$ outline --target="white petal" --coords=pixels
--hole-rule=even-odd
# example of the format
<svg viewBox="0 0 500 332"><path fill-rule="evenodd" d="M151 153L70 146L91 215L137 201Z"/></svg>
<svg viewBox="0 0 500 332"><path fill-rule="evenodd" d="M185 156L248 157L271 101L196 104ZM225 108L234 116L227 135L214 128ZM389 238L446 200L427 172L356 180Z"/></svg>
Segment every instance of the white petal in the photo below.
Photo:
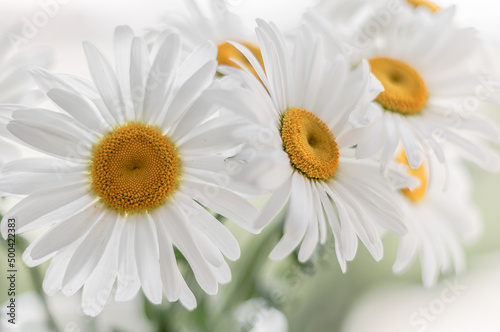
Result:
<svg viewBox="0 0 500 332"><path fill-rule="evenodd" d="M129 121L135 119L133 113L133 106L129 102L131 94L130 85L131 51L132 44L134 37L134 31L128 26L118 26L115 30L114 36L115 62L115 66L117 79L124 97L126 112L126 119Z"/></svg>
<svg viewBox="0 0 500 332"><path fill-rule="evenodd" d="M147 298L154 304L160 304L162 300L162 288L159 261L159 252L157 239L157 235L153 221L150 215L142 217L137 216L130 221L132 222L136 222L135 237L135 242L134 244L138 275L141 282L141 286Z"/></svg>
<svg viewBox="0 0 500 332"><path fill-rule="evenodd" d="M181 294L181 283L180 279L182 279L177 265L172 243L166 231L161 218L158 214L162 213L160 209L156 209L151 214L156 226L159 246L160 273L163 286L168 300L172 302L178 300Z"/></svg>
<svg viewBox="0 0 500 332"><path fill-rule="evenodd" d="M118 123L123 123L126 118L126 109L121 89L112 67L108 61L93 44L84 41L83 46L87 59L89 70L92 78L107 109L116 121Z"/></svg>
<svg viewBox="0 0 500 332"><path fill-rule="evenodd" d="M193 224L215 244L223 254L231 260L235 260L239 258L240 254L240 250L239 245L236 239L228 229L219 221L209 213L206 209L202 207L195 201L181 193L177 193L176 199L185 214L189 217Z"/></svg>
<svg viewBox="0 0 500 332"><path fill-rule="evenodd" d="M177 142L187 135L195 128L205 121L210 115L214 113L215 108L215 104L207 101L203 93L186 111L185 113L181 115L181 118L171 135L172 140Z"/></svg>
<svg viewBox="0 0 500 332"><path fill-rule="evenodd" d="M3 174L20 172L25 173L49 173L53 172L62 173L79 173L88 171L88 166L80 163L73 163L69 161L58 159L48 158L26 157L21 159L11 161L2 167Z"/></svg>
<svg viewBox="0 0 500 332"><path fill-rule="evenodd" d="M194 295L187 285L184 279L182 277L181 279L181 291L180 300L182 304L186 309L190 311L194 309L197 305L197 303L196 299Z"/></svg>
<svg viewBox="0 0 500 332"><path fill-rule="evenodd" d="M68 265L75 251L78 247L83 239L80 239L59 251L55 257L52 260L45 274L45 277L42 285L44 292L51 296L55 294L58 290L62 288L62 281Z"/></svg>
<svg viewBox="0 0 500 332"><path fill-rule="evenodd" d="M382 174L386 175L389 168L390 163L393 162L394 155L398 146L400 141L397 128L395 123L395 119L390 115L384 113L384 119L386 136L386 140L384 144L384 149L382 150L381 163L381 167L380 169Z"/></svg>
<svg viewBox="0 0 500 332"><path fill-rule="evenodd" d="M80 138L73 135L59 128L52 127L44 123L39 123L20 121L15 120L9 123L7 127L11 133L35 149L44 153L47 153L57 157L62 157L71 160L84 160L87 158L89 151L89 147L88 142L82 142Z"/></svg>
<svg viewBox="0 0 500 332"><path fill-rule="evenodd" d="M344 205L351 218L352 222L357 234L374 258L377 261L381 259L383 255L383 246L380 237L373 221L368 215L363 206L357 201L356 197L353 197L349 191L345 189L341 182L338 179L335 188L344 201Z"/></svg>
<svg viewBox="0 0 500 332"><path fill-rule="evenodd" d="M96 223L76 250L69 263L63 279L63 286L62 290L64 294L68 296L72 295L82 287L85 282L94 270L102 256L103 253L107 246L116 223L116 219L104 213L103 214Z"/></svg>
<svg viewBox="0 0 500 332"><path fill-rule="evenodd" d="M24 174L16 173L6 174L0 180L0 192L6 192L11 194L24 195L29 195L41 190L77 183L82 183L88 179L88 174L82 173L30 173Z"/></svg>
<svg viewBox="0 0 500 332"><path fill-rule="evenodd" d="M196 135L195 135L184 141L178 142L179 146L183 153L189 155L189 154L198 155L202 153L205 154L211 154L228 150L238 145L234 138L233 133L238 130L238 123L234 123L229 125L216 125L217 119L210 121L195 129ZM214 128L204 131L200 127L211 126L215 124Z"/></svg>
<svg viewBox="0 0 500 332"><path fill-rule="evenodd" d="M344 250L342 244L342 235L340 227L340 223L336 213L330 200L324 190L320 191L319 189L324 187L317 185L318 192L322 207L324 210L328 222L332 231L334 238L334 244L337 258L341 268L345 274L346 268L346 260L344 254Z"/></svg>
<svg viewBox="0 0 500 332"><path fill-rule="evenodd" d="M361 140L359 140L356 149L356 158L363 159L368 157L374 154L381 149L383 145L385 140L384 125L383 120L379 119L381 120L376 121L369 126L363 129L365 133Z"/></svg>
<svg viewBox="0 0 500 332"><path fill-rule="evenodd" d="M418 142L418 141L413 132L413 130L406 122L407 120L397 116L400 136L405 150L409 165L414 169L417 168L422 164L423 160L423 153Z"/></svg>
<svg viewBox="0 0 500 332"><path fill-rule="evenodd" d="M122 302L131 300L137 293L140 289L141 284L138 276L135 252L135 233L136 223L124 217L117 221L125 224L122 233L122 237L119 246L118 268L117 283L117 288L115 296L115 301Z"/></svg>
<svg viewBox="0 0 500 332"><path fill-rule="evenodd" d="M88 231L92 228L98 219L100 211L92 206L79 213L75 214L68 219L53 226L40 237L37 241L33 243L31 258L36 260L59 250L80 238L81 237L86 235Z"/></svg>
<svg viewBox="0 0 500 332"><path fill-rule="evenodd" d="M310 214L309 218L308 227L301 245L298 255L298 260L301 262L305 262L311 258L318 244L319 238L319 231L317 213L323 211L317 211L314 209L310 209ZM312 202L316 203L315 198L317 201L317 195L313 191L316 187L310 188L310 192L312 196ZM310 187L311 185L309 182L308 184Z"/></svg>
<svg viewBox="0 0 500 332"><path fill-rule="evenodd" d="M2 235L6 237L6 221L10 218L15 218L17 221L17 232L21 233L25 231L25 227L29 226L33 222L35 222L45 215L63 206L80 198L87 196L87 190L86 186L80 183L67 186L54 188L37 193L29 196L18 203L4 216L2 226Z"/></svg>
<svg viewBox="0 0 500 332"><path fill-rule="evenodd" d="M355 257L357 249L358 242L354 228L351 219L341 198L333 189L334 184L324 185L324 187L330 197L334 203L337 209L341 226L341 242L343 246L344 254L346 260L351 261Z"/></svg>
<svg viewBox="0 0 500 332"><path fill-rule="evenodd" d="M149 62L149 55L147 45L143 38L135 37L132 43L131 52L130 79L130 87L131 95L134 106L134 120L140 120L144 119L143 112L143 106L145 94L146 82L148 76L148 72L150 67Z"/></svg>
<svg viewBox="0 0 500 332"><path fill-rule="evenodd" d="M92 131L97 132L102 132L102 131L110 128L108 123L104 120L98 111L85 100L77 94L65 90L57 89L52 89L46 95L51 99L60 107L82 124Z"/></svg>
<svg viewBox="0 0 500 332"><path fill-rule="evenodd" d="M163 120L163 128L168 127L178 122L182 114L186 112L188 109L200 95L210 85L214 78L217 64L215 60L212 60L202 67L195 73L177 90L173 99L169 106L165 117Z"/></svg>
<svg viewBox="0 0 500 332"><path fill-rule="evenodd" d="M167 233L172 240L174 244L181 252L185 257L194 273L197 281L203 290L209 294L213 294L217 293L218 287L217 281L211 269L190 233L187 224L189 221L183 213L173 200L169 209L162 215L164 227L165 226Z"/></svg>
<svg viewBox="0 0 500 332"><path fill-rule="evenodd" d="M295 172L292 177L291 191L289 205L284 225L283 236L275 247L271 252L269 257L274 260L281 259L290 254L299 244L306 232L309 220L310 210L313 208L311 200L311 195L309 185L305 182L310 181L306 179L299 173Z"/></svg>
<svg viewBox="0 0 500 332"><path fill-rule="evenodd" d="M88 97L92 100L99 97L98 93L91 81L83 79L77 76L62 74L55 74L40 68L31 70L32 75L42 92L46 93L53 89L60 89L69 91L75 94L82 94Z"/></svg>
<svg viewBox="0 0 500 332"><path fill-rule="evenodd" d="M121 234L122 234L123 224L118 221L104 253L95 269L86 282L83 288L82 297L82 310L88 315L96 317L101 312L105 305L113 288L117 273L118 261L118 254L120 238Z"/></svg>
<svg viewBox="0 0 500 332"><path fill-rule="evenodd" d="M257 229L261 230L265 227L281 212L284 207L290 196L291 187L292 183L291 178L273 193L271 197L267 202L255 222L254 227Z"/></svg>
<svg viewBox="0 0 500 332"><path fill-rule="evenodd" d="M252 224L258 214L258 210L254 206L238 195L226 189L206 183L205 184L184 179L183 184L186 188L182 190L186 195L195 199L203 205L216 212L235 222L242 227L249 231L253 232L257 231L253 228Z"/></svg>
<svg viewBox="0 0 500 332"><path fill-rule="evenodd" d="M200 45L192 52L189 55L183 62L179 68L177 80L177 84L180 85L184 84L192 75L207 63L211 61L216 59L217 49L211 41L207 41Z"/></svg>
<svg viewBox="0 0 500 332"><path fill-rule="evenodd" d="M160 114L166 105L167 99L172 89L179 60L181 47L179 35L175 34L169 34L161 45L149 71L149 74L146 82L146 86L143 109L144 119L150 123L154 123L157 119L161 122L163 119Z"/></svg>

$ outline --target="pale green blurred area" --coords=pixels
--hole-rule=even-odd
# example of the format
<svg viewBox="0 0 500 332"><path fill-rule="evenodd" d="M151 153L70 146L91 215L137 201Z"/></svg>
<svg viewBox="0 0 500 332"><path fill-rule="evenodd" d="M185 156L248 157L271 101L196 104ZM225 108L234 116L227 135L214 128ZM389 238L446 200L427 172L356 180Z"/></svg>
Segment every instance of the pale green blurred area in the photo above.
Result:
<svg viewBox="0 0 500 332"><path fill-rule="evenodd" d="M331 235L324 254L312 265L301 267L290 259L283 262L267 261L267 255L278 239L279 234L271 236L265 246L252 248L252 242L262 238L265 234L258 236L248 235L235 226L231 226L237 237L242 240L242 260L247 259L253 251L259 253L263 266L256 264L256 271L242 271L233 268L234 278L233 283L221 287L221 295L214 297L214 301L233 291L245 293L245 289L232 290L239 278L249 277L251 273L265 277L257 286L263 293L268 295L271 302L275 302L288 318L291 332L331 332L341 331L343 321L356 302L368 291L387 284L402 284L421 285L420 266L418 260L414 261L411 269L401 276L392 275L392 265L395 259L398 240L396 236L389 234L384 239L385 258L376 263L362 245L354 261L348 264L347 274L341 272L332 249ZM40 33L40 39L35 43L45 43L56 42L54 46L60 48L59 55L60 64L56 71L87 75L83 53L80 46L82 40L89 39L109 52L112 35L112 26L132 21L133 27L139 31L150 23L151 19L146 16L137 18L134 11L137 6L121 6L122 2L114 1L107 5L121 9L107 12L101 8L95 18L92 14L90 1L85 4L86 12L78 9L79 1L74 0L55 22ZM500 175L488 173L472 165L468 165L474 182L473 199L483 215L484 223L484 233L479 242L467 249L469 263L483 254L500 250ZM500 32L498 20L487 15L487 11L482 7L472 19L465 14L473 15L474 10L461 9L459 12L466 21L473 23L479 22L492 35L494 26L499 29L494 32ZM33 289L29 271L22 262L21 253L17 251L17 288L18 294ZM2 272L7 270L5 248L1 246L0 263L0 303L7 301L6 284ZM176 2L147 1L147 6L156 13ZM61 33L61 29L68 21L77 18L83 23L72 32L68 31ZM500 125L500 108L492 108L488 111ZM14 13L22 13L17 17L33 12L26 8L18 9ZM472 8L473 4L462 1L464 8ZM239 266L237 262L230 265L234 268ZM80 67L72 65L75 62L81 63ZM259 1L260 5L268 10L268 6L262 6L263 1ZM48 265L44 264L41 268L42 272ZM105 17L112 18L105 22ZM4 0L1 5L8 3Z"/></svg>

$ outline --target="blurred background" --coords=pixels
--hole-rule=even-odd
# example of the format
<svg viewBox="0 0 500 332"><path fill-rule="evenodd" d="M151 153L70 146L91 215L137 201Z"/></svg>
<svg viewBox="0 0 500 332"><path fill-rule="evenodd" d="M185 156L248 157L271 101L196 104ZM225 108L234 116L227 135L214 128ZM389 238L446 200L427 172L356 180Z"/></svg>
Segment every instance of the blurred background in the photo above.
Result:
<svg viewBox="0 0 500 332"><path fill-rule="evenodd" d="M256 319L257 324L253 331L336 331L350 332L369 331L399 332L428 331L460 331L499 332L500 326L500 175L487 173L469 164L474 184L473 199L482 213L485 225L483 238L468 250L468 272L457 277L443 275L441 283L430 289L424 288L421 282L419 261L415 261L411 269L402 276L393 276L391 268L396 256L397 238L389 234L385 239L385 254L382 261L376 263L362 246L354 262L349 263L347 274L342 274L334 256L328 248L313 264L302 266L292 262L278 263L265 261L260 271L248 271L266 276L261 286L268 290L270 299L281 311L266 308ZM83 40L89 40L111 58L113 31L116 25L128 24L138 33L160 21L167 12L185 10L181 0L133 0L129 1L61 0L53 16L23 45L24 49L45 45L52 47L57 58L53 71L89 77L81 45ZM148 320L154 318L154 309L149 308L140 297L130 303L108 305L97 319L91 319L81 314L79 294L69 298L59 294L46 300L61 331L155 331L157 327ZM300 20L301 12L313 1L297 0L227 0L249 25L256 16L276 22L283 30L292 27ZM463 26L474 26L491 42L500 43L499 3L490 0L456 1L439 0L434 2L442 6L456 4L458 8L457 23ZM19 317L21 323L15 329L5 325L5 316L0 323L0 331L52 331L43 325L47 320L44 304L37 298L31 272L25 267L21 267L18 276ZM53 0L0 0L0 23L3 29L25 20L30 20ZM235 311L235 315L245 316L257 307L265 305L256 300ZM8 300L6 279L0 274L0 304ZM259 255L265 258L271 247L264 246L242 255ZM244 234L237 234L244 246L250 246L254 237ZM486 110L500 125L500 107ZM0 258L0 271L6 271L5 252L3 246ZM453 301L443 297L445 292L454 294ZM230 289L231 285L222 286L222 295ZM4 202L3 210L13 202Z"/></svg>

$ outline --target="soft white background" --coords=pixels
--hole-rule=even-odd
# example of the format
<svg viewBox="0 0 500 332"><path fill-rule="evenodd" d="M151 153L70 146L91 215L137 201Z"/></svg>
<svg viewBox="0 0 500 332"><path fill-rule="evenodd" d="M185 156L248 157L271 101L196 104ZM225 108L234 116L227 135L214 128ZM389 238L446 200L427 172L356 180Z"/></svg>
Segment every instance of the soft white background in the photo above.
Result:
<svg viewBox="0 0 500 332"><path fill-rule="evenodd" d="M52 45L56 55L56 64L52 70L59 72L70 73L88 77L85 58L81 46L82 40L90 40L107 54L111 55L113 30L116 25L129 24L138 34L142 29L152 26L168 11L184 9L181 0L137 0L133 1L113 0L64 0L66 4L60 5L55 16L48 21L24 47L28 48L43 45ZM437 321L424 331L468 331L491 332L500 331L500 299L500 255L494 253L487 258L472 260L470 273L466 278L470 290L446 308ZM435 290L424 291L421 287L413 288L386 288L376 291L359 302L358 308L348 320L346 331L374 331L395 332L414 331L418 329L408 327L408 315L421 306L427 305L438 297L443 286L438 286ZM435 3L445 6L455 3L458 7L457 21L464 26L474 26L486 36L500 43L500 3L492 0L442 0ZM247 15L248 21L253 15L274 21L284 28L290 27L299 20L300 9L312 1L301 0L226 0L233 4L236 11ZM20 21L27 20L32 21L34 16L46 5L55 0L0 0L0 24L5 27ZM477 197L487 197L488 191ZM497 195L489 198L498 200ZM483 178L483 183L489 182L480 174Z"/></svg>

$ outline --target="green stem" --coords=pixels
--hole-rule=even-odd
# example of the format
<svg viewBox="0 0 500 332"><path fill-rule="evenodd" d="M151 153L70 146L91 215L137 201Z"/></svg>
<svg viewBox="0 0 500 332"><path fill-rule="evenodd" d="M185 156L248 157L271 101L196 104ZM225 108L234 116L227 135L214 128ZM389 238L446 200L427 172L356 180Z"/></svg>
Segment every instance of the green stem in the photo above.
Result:
<svg viewBox="0 0 500 332"><path fill-rule="evenodd" d="M227 289L222 299L222 305L217 307L212 314L207 315L209 319L208 326L212 328L216 327L218 321L220 321L220 317L225 316L232 311L236 306L253 297L256 291L256 287L261 269L268 260L267 256L276 242L280 234L279 231L282 227L285 214L283 210L263 232L251 241L240 260L233 266L234 277Z"/></svg>

